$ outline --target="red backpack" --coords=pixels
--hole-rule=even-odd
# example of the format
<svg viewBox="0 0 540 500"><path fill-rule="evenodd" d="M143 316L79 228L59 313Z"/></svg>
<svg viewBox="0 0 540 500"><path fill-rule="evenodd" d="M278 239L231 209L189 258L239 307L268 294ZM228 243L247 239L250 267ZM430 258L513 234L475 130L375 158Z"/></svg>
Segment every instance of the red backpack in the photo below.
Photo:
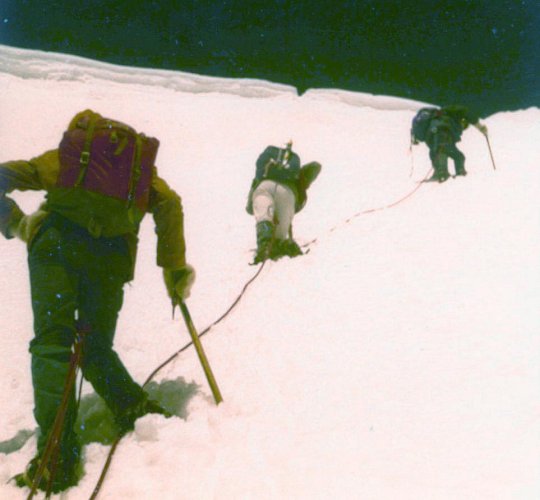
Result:
<svg viewBox="0 0 540 500"><path fill-rule="evenodd" d="M139 225L147 210L155 160L159 144L158 140L138 133L128 125L106 118L89 110L77 114L64 134L58 149L60 169L55 187L47 195L47 203L50 209L86 228L95 237L103 236L110 237L131 232L137 232Z"/></svg>

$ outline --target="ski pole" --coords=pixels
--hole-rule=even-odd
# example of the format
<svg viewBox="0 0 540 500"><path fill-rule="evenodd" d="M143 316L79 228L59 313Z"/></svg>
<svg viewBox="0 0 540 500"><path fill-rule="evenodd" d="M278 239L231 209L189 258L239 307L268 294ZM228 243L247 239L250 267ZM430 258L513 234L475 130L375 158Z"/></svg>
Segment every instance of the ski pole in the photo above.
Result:
<svg viewBox="0 0 540 500"><path fill-rule="evenodd" d="M179 303L180 309L196 350L216 403L216 405L223 401L222 397L211 369L207 358L205 354L197 332L193 323L188 309L184 301L182 299Z"/></svg>

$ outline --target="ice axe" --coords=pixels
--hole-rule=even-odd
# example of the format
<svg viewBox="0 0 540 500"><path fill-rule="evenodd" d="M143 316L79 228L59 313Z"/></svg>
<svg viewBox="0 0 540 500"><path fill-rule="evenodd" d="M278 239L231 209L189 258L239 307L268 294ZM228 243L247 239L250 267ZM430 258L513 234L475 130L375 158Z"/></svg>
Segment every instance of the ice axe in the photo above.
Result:
<svg viewBox="0 0 540 500"><path fill-rule="evenodd" d="M496 171L496 167L492 151L488 135L487 132L483 133L487 143L490 156L494 171L495 169Z"/></svg>
<svg viewBox="0 0 540 500"><path fill-rule="evenodd" d="M196 330L187 307L184 301L180 300L178 304L185 322L187 328L189 332L205 374L217 406L222 401L223 399L213 374L199 338L199 336Z"/></svg>
<svg viewBox="0 0 540 500"><path fill-rule="evenodd" d="M480 131L485 138L487 143L488 148L492 164L494 170L496 170L496 167L491 147L488 135L487 127L483 125L479 124L475 124L474 126Z"/></svg>

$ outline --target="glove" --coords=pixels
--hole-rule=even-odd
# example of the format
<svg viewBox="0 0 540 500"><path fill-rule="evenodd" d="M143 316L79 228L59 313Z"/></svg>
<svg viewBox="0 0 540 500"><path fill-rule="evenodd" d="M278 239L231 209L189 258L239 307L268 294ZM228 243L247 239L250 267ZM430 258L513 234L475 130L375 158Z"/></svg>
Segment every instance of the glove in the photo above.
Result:
<svg viewBox="0 0 540 500"><path fill-rule="evenodd" d="M300 185L303 189L307 190L310 186L316 179L320 173L322 168L321 163L313 161L302 166L300 172Z"/></svg>
<svg viewBox="0 0 540 500"><path fill-rule="evenodd" d="M486 125L479 123L478 122L475 126L483 135L487 136L488 130Z"/></svg>
<svg viewBox="0 0 540 500"><path fill-rule="evenodd" d="M0 191L0 216L4 217L10 214L14 203L10 198L6 197L6 193L2 191Z"/></svg>
<svg viewBox="0 0 540 500"><path fill-rule="evenodd" d="M175 270L167 268L164 268L163 273L164 279L168 294L172 301L174 307L189 297L191 287L195 279L195 270L191 265L187 264L183 267Z"/></svg>
<svg viewBox="0 0 540 500"><path fill-rule="evenodd" d="M49 215L49 212L41 208L31 214L22 216L21 218L10 223L9 228L9 234L14 237L18 238L27 244L34 237L43 220Z"/></svg>
<svg viewBox="0 0 540 500"><path fill-rule="evenodd" d="M15 235L11 231L12 228L20 222L24 215L16 203L2 192L0 195L0 233L7 239L12 239Z"/></svg>

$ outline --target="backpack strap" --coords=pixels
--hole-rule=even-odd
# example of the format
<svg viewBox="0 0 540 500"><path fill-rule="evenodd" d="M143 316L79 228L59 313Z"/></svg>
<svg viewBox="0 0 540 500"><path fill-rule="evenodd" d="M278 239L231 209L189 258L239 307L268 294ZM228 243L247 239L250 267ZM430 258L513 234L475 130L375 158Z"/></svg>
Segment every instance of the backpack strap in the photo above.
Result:
<svg viewBox="0 0 540 500"><path fill-rule="evenodd" d="M135 147L133 163L132 168L129 188L128 201L127 205L129 209L134 202L135 196L135 191L141 175L141 158L142 142L142 138L140 134L136 134L135 139Z"/></svg>
<svg viewBox="0 0 540 500"><path fill-rule="evenodd" d="M291 154L291 150L288 146L286 149L278 148L277 158L270 158L266 164L264 170L264 177L267 177L270 169L272 166L277 165L279 169L279 167L284 167L289 161Z"/></svg>
<svg viewBox="0 0 540 500"><path fill-rule="evenodd" d="M80 170L79 175L75 184L75 187L79 187L84 180L90 160L90 150L93 138L96 122L95 117L90 117L89 122L86 129L86 133L85 140L79 161L80 165Z"/></svg>

